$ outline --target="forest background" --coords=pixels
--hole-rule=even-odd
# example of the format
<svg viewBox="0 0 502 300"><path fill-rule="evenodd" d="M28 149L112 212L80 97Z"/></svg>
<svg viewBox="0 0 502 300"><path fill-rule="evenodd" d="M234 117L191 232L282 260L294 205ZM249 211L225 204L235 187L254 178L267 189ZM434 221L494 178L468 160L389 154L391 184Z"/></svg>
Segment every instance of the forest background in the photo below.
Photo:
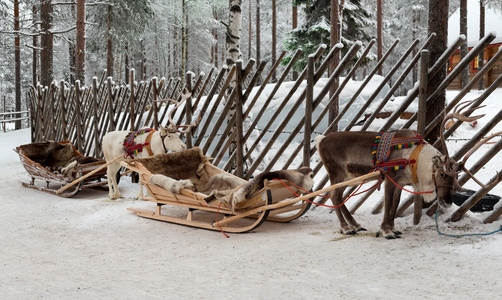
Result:
<svg viewBox="0 0 502 300"><path fill-rule="evenodd" d="M220 68L227 62L225 45L229 20L229 0L112 0L104 1L92 0L26 1L0 0L0 86L1 111L16 111L28 109L23 96L19 108L15 105L16 93L21 94L28 86L39 84L48 85L53 80L62 80L72 83L77 79L86 84L105 70L117 82L128 84L130 68L136 69L136 80L145 80L155 77L181 77L188 71L196 73L207 72L212 68ZM329 12L331 0L241 0L242 17L240 49L242 60L269 61L271 66L282 51L292 52L299 48L303 48L305 57L296 66L297 71L302 69L307 56L322 44L330 44L329 35L330 27ZM377 37L377 4L381 4L382 20L382 45L385 50L397 39L401 40L395 53L403 53L414 39L424 40L427 34L429 0L402 0L396 1L347 0L339 2L343 13L341 42L349 46L359 39L364 44ZM41 54L44 32L51 32L53 42L53 55L50 61ZM79 38L85 40L85 52L83 64L78 61L76 45ZM462 0L450 0L449 5L450 15L458 8ZM502 0L485 0L486 4L496 9L502 7ZM398 57L387 59L382 69L391 69ZM79 29L79 16L83 8L84 29ZM416 80L411 79L399 93L404 93ZM44 28L43 18L50 18L51 29ZM18 60L20 72L17 82L14 67ZM49 3L50 11L43 11L43 4ZM364 77L364 67L357 77ZM371 56L376 60L377 52Z"/></svg>

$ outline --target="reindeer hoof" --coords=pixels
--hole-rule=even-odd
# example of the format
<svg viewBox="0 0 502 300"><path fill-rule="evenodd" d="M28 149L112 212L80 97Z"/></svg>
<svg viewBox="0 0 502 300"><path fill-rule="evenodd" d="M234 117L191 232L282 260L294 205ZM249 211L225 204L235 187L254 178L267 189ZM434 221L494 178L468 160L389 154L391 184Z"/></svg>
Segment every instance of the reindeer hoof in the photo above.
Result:
<svg viewBox="0 0 502 300"><path fill-rule="evenodd" d="M368 230L362 227L361 226L358 230L357 228L357 232L363 231L367 231Z"/></svg>
<svg viewBox="0 0 502 300"><path fill-rule="evenodd" d="M400 234L402 233L398 231L394 232L394 231L385 232L381 232L383 231L381 230L376 233L376 237L378 237L382 236L386 238L387 239L394 239L401 238Z"/></svg>
<svg viewBox="0 0 502 300"><path fill-rule="evenodd" d="M357 233L357 231L355 230L346 230L340 229L340 233L344 235L356 235Z"/></svg>

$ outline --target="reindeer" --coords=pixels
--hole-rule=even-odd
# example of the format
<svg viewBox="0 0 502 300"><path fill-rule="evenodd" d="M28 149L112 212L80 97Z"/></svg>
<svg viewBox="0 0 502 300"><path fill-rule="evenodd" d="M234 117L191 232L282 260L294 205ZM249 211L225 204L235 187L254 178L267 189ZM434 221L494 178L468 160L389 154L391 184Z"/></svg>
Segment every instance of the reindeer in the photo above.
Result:
<svg viewBox="0 0 502 300"><path fill-rule="evenodd" d="M431 202L437 198L440 207L449 207L452 203L452 197L456 190L462 189L457 180L458 174L463 170L473 178L477 183L482 185L464 166L468 157L485 142L499 133L478 142L459 164L448 155L443 132L444 126L448 120L455 118L465 122L470 122L485 116L481 115L469 117L465 115L481 107L470 108L462 113L460 112L473 101L459 103L453 112L445 117L441 125L441 141L444 155L434 147L423 140L413 130L396 130L394 139L402 139L416 141L407 148L393 150L388 157L388 162L395 162L390 171L385 172L384 186L385 190L383 219L377 237L381 235L388 239L394 239L400 237L401 232L396 230L394 224L395 215L400 201L401 189L396 184L402 187L406 185L412 185L413 189L420 192L432 191L422 195L425 202ZM378 132L349 132L345 131L332 133L326 136L319 136L316 140L317 147L324 166L328 173L331 184L342 182L368 173L376 169L383 171L381 167L373 165L378 159L372 151ZM342 201L344 187L330 192L330 198L336 207L335 211L339 220L342 234L353 235L365 230L353 217Z"/></svg>
<svg viewBox="0 0 502 300"><path fill-rule="evenodd" d="M176 104L174 108L169 112L168 117L170 124L168 127L160 126L159 131L153 130L149 128L138 131L146 133L137 135L134 139L134 151L127 151L124 145L124 139L132 132L126 131L115 131L109 132L102 138L102 146L105 159L107 163L110 163L107 168L107 174L109 190L109 199L117 199L123 197L118 188L116 177L117 172L120 168L120 161L128 162L134 159L149 157L158 154L166 153L169 151L182 151L188 149L176 132L186 133L193 127L197 126L200 121L200 116L195 123L188 125L175 125L171 114L187 99L192 95L187 90L181 95L182 100L179 102L170 99L166 99ZM137 198L144 199L142 183L140 181L140 189ZM180 127L186 128L180 131ZM147 151L142 151L144 147Z"/></svg>

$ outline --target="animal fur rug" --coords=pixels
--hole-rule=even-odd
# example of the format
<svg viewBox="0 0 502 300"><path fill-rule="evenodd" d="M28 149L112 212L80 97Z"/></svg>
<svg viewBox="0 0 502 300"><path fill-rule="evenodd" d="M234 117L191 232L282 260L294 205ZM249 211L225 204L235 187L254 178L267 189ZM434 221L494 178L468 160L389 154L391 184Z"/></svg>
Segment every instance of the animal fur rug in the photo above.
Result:
<svg viewBox="0 0 502 300"><path fill-rule="evenodd" d="M158 185L174 194L179 194L182 188L185 188L208 195L205 199L210 203L216 200L227 203L232 207L234 207L252 198L264 188L264 180L280 179L288 181L306 190L312 189L313 183L313 171L306 166L296 170L282 170L262 173L251 180L247 181L225 172L211 176L207 174L204 168L205 164L210 164L211 157L204 156L200 148L197 147L184 151L163 154L148 158L135 160L141 163L154 175L150 178L150 182Z"/></svg>
<svg viewBox="0 0 502 300"><path fill-rule="evenodd" d="M47 141L45 142L36 142L19 146L26 156L43 167L52 172L61 174L71 180L74 180L78 165L96 162L100 160L93 157L80 155L76 155L73 145L70 143L62 143L55 141Z"/></svg>

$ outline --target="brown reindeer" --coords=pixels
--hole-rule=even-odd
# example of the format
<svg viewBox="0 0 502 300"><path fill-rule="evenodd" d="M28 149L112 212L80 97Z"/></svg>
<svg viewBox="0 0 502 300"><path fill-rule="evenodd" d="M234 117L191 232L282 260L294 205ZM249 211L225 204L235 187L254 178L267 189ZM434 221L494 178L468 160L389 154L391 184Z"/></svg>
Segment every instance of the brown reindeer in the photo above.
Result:
<svg viewBox="0 0 502 300"><path fill-rule="evenodd" d="M380 134L376 132L337 132L317 138L317 147L324 166L328 174L332 185L366 174L375 169L385 172L384 181L385 194L384 199L384 214L380 230L376 236L381 235L388 239L392 239L400 237L401 232L395 230L394 221L402 190L393 183L389 178L400 186L411 185L416 192L433 191L428 194L423 194L424 201L431 202L437 198L440 206L449 207L452 203L452 197L456 190L461 188L456 180L461 170L467 171L464 166L466 160L479 146L490 138L480 141L466 156L463 161L458 163L448 155L443 135L441 131L441 141L446 155L444 155L431 145L424 141L412 130L397 130L391 141L397 140L412 141L401 148L391 151L386 161L379 165L378 154L380 148L376 149L376 137ZM347 208L342 202L344 187L330 192L330 198L336 207L335 211L340 222L340 233L348 235L352 235L365 230L353 217ZM462 113L459 112L473 101L463 105L459 104L452 114L446 115L440 128L450 119L456 118L463 121L473 121L485 115L467 117L465 113L470 113L480 107L472 108ZM390 170L384 171L383 166L391 165ZM479 183L472 175L468 173L475 181ZM391 142L390 137L387 142ZM377 162L377 167L373 164Z"/></svg>

